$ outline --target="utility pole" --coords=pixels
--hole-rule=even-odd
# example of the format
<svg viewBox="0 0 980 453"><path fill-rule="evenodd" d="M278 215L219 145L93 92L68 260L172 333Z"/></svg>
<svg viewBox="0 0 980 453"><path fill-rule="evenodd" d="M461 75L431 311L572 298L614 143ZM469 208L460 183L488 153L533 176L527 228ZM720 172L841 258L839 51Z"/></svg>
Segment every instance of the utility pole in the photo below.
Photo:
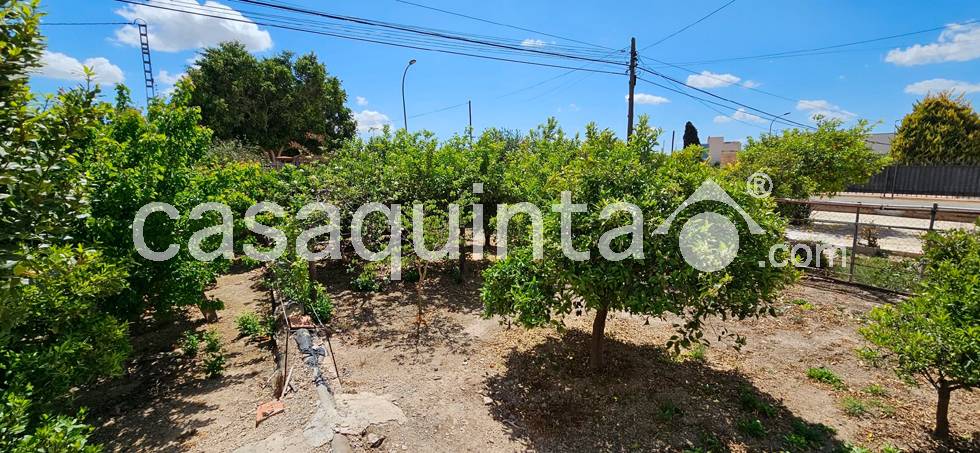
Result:
<svg viewBox="0 0 980 453"><path fill-rule="evenodd" d="M636 82L637 55L636 46L636 40L635 37L631 39L631 48L629 70L629 86L628 109L628 117L627 140L632 137L634 126L634 94Z"/></svg>
<svg viewBox="0 0 980 453"><path fill-rule="evenodd" d="M671 149L671 154L675 153L674 152L675 146L675 137L676 131L674 130L672 130Z"/></svg>
<svg viewBox="0 0 980 453"><path fill-rule="evenodd" d="M470 145L472 149L473 134L472 113L472 101L468 99L468 107L469 123L468 121L469 129L469 133L471 145Z"/></svg>
<svg viewBox="0 0 980 453"><path fill-rule="evenodd" d="M155 84L153 73L148 36L148 30L147 23L141 19L135 19L134 22L138 28L145 83L145 90L147 105L149 107L150 100L156 97Z"/></svg>

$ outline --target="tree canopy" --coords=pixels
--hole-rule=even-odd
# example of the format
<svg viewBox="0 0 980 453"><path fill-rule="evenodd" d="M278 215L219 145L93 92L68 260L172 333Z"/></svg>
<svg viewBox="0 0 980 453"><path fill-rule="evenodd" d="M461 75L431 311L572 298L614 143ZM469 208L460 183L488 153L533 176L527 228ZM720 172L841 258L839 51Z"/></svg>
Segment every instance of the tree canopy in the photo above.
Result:
<svg viewBox="0 0 980 453"><path fill-rule="evenodd" d="M773 201L749 197L737 182L726 182L717 170L679 152L670 157L654 151L659 131L649 128L644 117L629 143L616 139L610 131L600 131L590 125L584 141L571 140L559 134L527 142L518 152L517 162L530 162L535 172L514 168L532 202L544 207L561 204L563 190L572 193L572 202L586 205L587 211L574 214L570 222L574 249L590 255L581 261L568 258L559 235L562 214L551 212L544 214L545 244L541 259L534 259L534 250L519 238L529 237L526 226L509 235L519 241L507 257L485 270L482 294L486 314L507 316L523 326L560 325L565 316L587 310L595 312L591 366L600 367L605 320L609 312L617 311L654 316L674 314L683 319L671 344L680 347L703 341L702 325L706 317L715 315L740 319L768 313L778 290L793 280L791 268L759 267L759 260L765 260L771 246L781 240L785 221L773 212ZM737 256L723 271L703 273L687 263L678 241L686 222L705 210L730 216L741 238ZM719 183L762 229L761 234L750 234L748 227L726 202L705 200L679 212L665 234L657 234L654 230L709 179ZM626 253L633 241L642 243L644 254L608 259L599 246L606 242L613 253ZM623 209L603 215L603 209L613 203L628 202L640 208L642 219Z"/></svg>
<svg viewBox="0 0 980 453"><path fill-rule="evenodd" d="M962 96L955 96L950 92L943 92L933 95L929 95L914 104L913 111L904 117L892 145L892 156L900 163L914 165L980 165L980 116Z"/></svg>
<svg viewBox="0 0 980 453"><path fill-rule="evenodd" d="M698 131L694 125L689 121L685 124L685 128L683 136L683 147L686 148L693 145L696 146L702 146L698 135Z"/></svg>
<svg viewBox="0 0 980 453"><path fill-rule="evenodd" d="M213 130L215 139L232 139L259 146L271 151L280 152L291 148L317 154L322 147L332 151L355 134L356 128L352 113L345 105L346 94L337 78L330 76L315 54L311 53L298 57L289 52L283 52L272 57L259 59L248 52L242 43L227 42L215 47L204 49L196 63L188 72L193 88L190 101L191 105L200 107L203 124Z"/></svg>
<svg viewBox="0 0 980 453"><path fill-rule="evenodd" d="M938 393L935 433L938 437L949 437L948 410L951 392L958 389L972 389L980 387L980 231L955 230L947 233L931 233L926 236L924 249L927 266L924 272L925 278L914 296L895 305L885 305L875 308L870 314L870 324L861 331L867 339L894 357L899 375L925 377Z"/></svg>

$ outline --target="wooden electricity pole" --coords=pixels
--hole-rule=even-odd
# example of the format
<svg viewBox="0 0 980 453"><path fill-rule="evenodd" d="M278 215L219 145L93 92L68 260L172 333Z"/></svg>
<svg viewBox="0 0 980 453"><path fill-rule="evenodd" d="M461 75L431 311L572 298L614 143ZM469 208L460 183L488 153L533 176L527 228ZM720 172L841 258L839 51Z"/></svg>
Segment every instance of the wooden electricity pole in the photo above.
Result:
<svg viewBox="0 0 980 453"><path fill-rule="evenodd" d="M628 108L628 117L627 140L632 136L634 127L634 94L636 82L637 55L636 46L636 41L635 37L631 39L631 48L629 70L629 85Z"/></svg>

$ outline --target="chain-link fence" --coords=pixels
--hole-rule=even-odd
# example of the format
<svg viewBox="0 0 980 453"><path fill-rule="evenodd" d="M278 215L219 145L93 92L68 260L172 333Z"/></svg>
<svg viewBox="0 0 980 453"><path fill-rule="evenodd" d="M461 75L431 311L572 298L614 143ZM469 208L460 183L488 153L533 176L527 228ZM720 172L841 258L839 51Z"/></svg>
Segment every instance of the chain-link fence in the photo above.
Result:
<svg viewBox="0 0 980 453"><path fill-rule="evenodd" d="M980 209L956 207L941 207L936 203L930 206L893 205L827 201L804 201L782 199L780 203L801 206L797 211L804 214L794 221L787 234L790 243L806 245L795 248L794 255L807 248L818 255L804 263L805 272L824 277L902 294L911 294L921 277L924 264L922 253L922 236L930 231L960 228L976 228L975 223L980 214Z"/></svg>

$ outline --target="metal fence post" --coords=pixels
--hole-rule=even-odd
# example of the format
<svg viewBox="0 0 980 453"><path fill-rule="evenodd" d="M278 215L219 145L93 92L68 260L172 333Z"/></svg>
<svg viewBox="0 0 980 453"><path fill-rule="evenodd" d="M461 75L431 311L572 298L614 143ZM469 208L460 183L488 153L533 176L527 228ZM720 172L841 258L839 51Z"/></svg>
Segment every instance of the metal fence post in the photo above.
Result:
<svg viewBox="0 0 980 453"><path fill-rule="evenodd" d="M938 203L934 203L931 212L930 218L929 231L933 231L938 211Z"/></svg>
<svg viewBox="0 0 980 453"><path fill-rule="evenodd" d="M849 267L849 282L853 282L854 276L855 263L857 254L856 250L858 243L860 224L860 216L861 204L859 201L856 211L854 231L851 252L851 261Z"/></svg>

